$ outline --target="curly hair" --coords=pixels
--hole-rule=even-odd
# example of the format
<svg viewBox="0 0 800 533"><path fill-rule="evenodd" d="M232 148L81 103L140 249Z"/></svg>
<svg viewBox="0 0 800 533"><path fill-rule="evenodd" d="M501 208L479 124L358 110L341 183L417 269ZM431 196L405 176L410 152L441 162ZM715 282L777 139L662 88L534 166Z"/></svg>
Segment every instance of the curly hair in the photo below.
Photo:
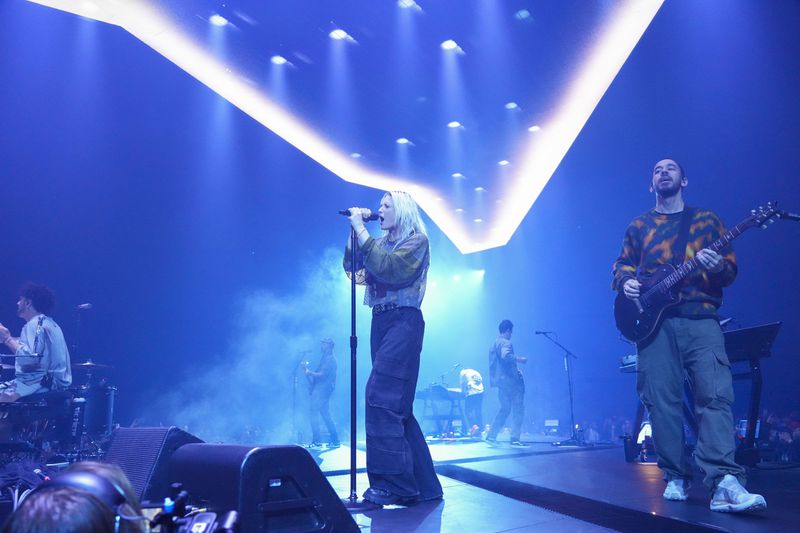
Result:
<svg viewBox="0 0 800 533"><path fill-rule="evenodd" d="M49 315L55 304L55 297L53 291L45 285L28 282L20 290L20 296L29 299L36 310L37 311L46 315Z"/></svg>

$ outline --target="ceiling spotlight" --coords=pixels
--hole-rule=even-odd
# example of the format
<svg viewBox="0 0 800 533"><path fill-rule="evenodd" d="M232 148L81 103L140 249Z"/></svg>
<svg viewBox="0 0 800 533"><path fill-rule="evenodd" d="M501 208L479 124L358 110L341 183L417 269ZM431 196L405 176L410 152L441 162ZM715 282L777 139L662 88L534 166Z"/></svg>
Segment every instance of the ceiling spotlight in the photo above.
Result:
<svg viewBox="0 0 800 533"><path fill-rule="evenodd" d="M456 207L455 212L460 213L461 213L465 210L462 208L457 208Z"/></svg>
<svg viewBox="0 0 800 533"><path fill-rule="evenodd" d="M397 139L396 138L396 143L402 145L410 144L410 141L406 138L402 137Z"/></svg>
<svg viewBox="0 0 800 533"><path fill-rule="evenodd" d="M510 110L518 109L519 107L517 103L512 101L505 104L505 109Z"/></svg>
<svg viewBox="0 0 800 533"><path fill-rule="evenodd" d="M451 174L451 177L459 179L462 178L464 178L464 176L463 174L459 172L454 172L456 173Z"/></svg>
<svg viewBox="0 0 800 533"><path fill-rule="evenodd" d="M462 48L453 40L447 40L443 42L440 45L443 50L452 51L460 53L464 53Z"/></svg>
<svg viewBox="0 0 800 533"><path fill-rule="evenodd" d="M498 165L502 166L506 166L510 164L511 163L507 160L502 160L498 162Z"/></svg>
<svg viewBox="0 0 800 533"><path fill-rule="evenodd" d="M473 222L478 223L482 223L483 221L484 220L480 218L477 218L473 219Z"/></svg>
<svg viewBox="0 0 800 533"><path fill-rule="evenodd" d="M522 9L518 11L517 11L514 16L517 20L524 21L531 21L532 19L531 13L526 9Z"/></svg>
<svg viewBox="0 0 800 533"><path fill-rule="evenodd" d="M484 188L480 186L474 188L474 191L478 192L482 192L485 191L485 188Z"/></svg>
<svg viewBox="0 0 800 533"><path fill-rule="evenodd" d="M360 159L362 156L363 155L357 152L354 152L350 154L350 157L354 159Z"/></svg>
<svg viewBox="0 0 800 533"><path fill-rule="evenodd" d="M400 8L409 9L413 9L418 11L422 11L422 8L413 0L398 0L397 4Z"/></svg>
<svg viewBox="0 0 800 533"><path fill-rule="evenodd" d="M282 65L287 63L287 59L284 57L280 55L273 55L270 60L272 64L278 65Z"/></svg>
<svg viewBox="0 0 800 533"><path fill-rule="evenodd" d="M452 121L447 124L448 128L452 128L453 129L462 127L461 123L457 121Z"/></svg>
<svg viewBox="0 0 800 533"><path fill-rule="evenodd" d="M227 19L219 14L215 14L209 17L209 21L212 25L220 27L224 27L225 26L229 23Z"/></svg>
<svg viewBox="0 0 800 533"><path fill-rule="evenodd" d="M351 36L345 31L341 29L334 29L329 33L329 37L335 40L353 40Z"/></svg>
<svg viewBox="0 0 800 533"><path fill-rule="evenodd" d="M529 132L537 132L541 130L541 127L538 125L532 125L534 126L530 126L528 129Z"/></svg>

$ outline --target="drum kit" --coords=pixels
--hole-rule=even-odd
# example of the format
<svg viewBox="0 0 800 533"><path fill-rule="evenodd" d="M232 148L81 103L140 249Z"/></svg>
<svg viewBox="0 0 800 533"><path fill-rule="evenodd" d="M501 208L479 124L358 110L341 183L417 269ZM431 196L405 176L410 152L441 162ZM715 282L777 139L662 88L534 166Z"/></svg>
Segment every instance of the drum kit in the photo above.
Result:
<svg viewBox="0 0 800 533"><path fill-rule="evenodd" d="M55 455L62 456L69 461L99 458L114 428L114 411L117 388L109 383L103 375L114 368L89 359L71 365L74 377L73 387L65 390L37 393L12 403L0 404L0 420L6 420L6 435L0 436L0 453L21 453L45 458ZM11 371L8 379L12 378L15 365L2 362L0 369L5 373Z"/></svg>

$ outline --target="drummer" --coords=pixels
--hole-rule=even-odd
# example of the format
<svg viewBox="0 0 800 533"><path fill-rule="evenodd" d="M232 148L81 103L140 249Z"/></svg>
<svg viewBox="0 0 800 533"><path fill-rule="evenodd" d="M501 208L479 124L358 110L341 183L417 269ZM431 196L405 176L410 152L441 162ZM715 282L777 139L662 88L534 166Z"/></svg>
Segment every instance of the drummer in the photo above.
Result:
<svg viewBox="0 0 800 533"><path fill-rule="evenodd" d="M67 389L72 383L69 353L62 330L54 320L48 316L54 306L55 300L52 290L43 285L28 283L21 290L17 305L17 315L25 321L19 338L12 337L7 327L0 323L0 341L15 354L15 378L0 384L0 403L8 403L32 394Z"/></svg>

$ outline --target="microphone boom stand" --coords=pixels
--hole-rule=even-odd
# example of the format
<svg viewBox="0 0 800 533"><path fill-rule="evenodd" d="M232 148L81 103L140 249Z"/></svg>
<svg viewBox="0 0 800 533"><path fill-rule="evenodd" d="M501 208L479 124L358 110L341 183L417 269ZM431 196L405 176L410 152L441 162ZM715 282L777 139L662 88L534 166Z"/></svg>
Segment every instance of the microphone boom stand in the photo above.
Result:
<svg viewBox="0 0 800 533"><path fill-rule="evenodd" d="M381 506L359 498L356 487L356 478L357 462L356 457L357 435L357 403L356 399L357 377L357 349L358 341L356 331L356 257L357 237L355 231L351 228L350 234L351 254L350 272L351 286L351 323L350 346L350 492L349 497L342 499L344 505L350 513L360 513L380 508Z"/></svg>
<svg viewBox="0 0 800 533"><path fill-rule="evenodd" d="M571 352L554 338L552 337L550 332L540 332L543 336L556 345L564 351L564 364L568 379L569 396L571 431L571 436L567 440L551 443L555 446L585 446L586 444L578 435L575 422L574 411L574 406L573 385L571 369L570 358L578 359L576 355Z"/></svg>

